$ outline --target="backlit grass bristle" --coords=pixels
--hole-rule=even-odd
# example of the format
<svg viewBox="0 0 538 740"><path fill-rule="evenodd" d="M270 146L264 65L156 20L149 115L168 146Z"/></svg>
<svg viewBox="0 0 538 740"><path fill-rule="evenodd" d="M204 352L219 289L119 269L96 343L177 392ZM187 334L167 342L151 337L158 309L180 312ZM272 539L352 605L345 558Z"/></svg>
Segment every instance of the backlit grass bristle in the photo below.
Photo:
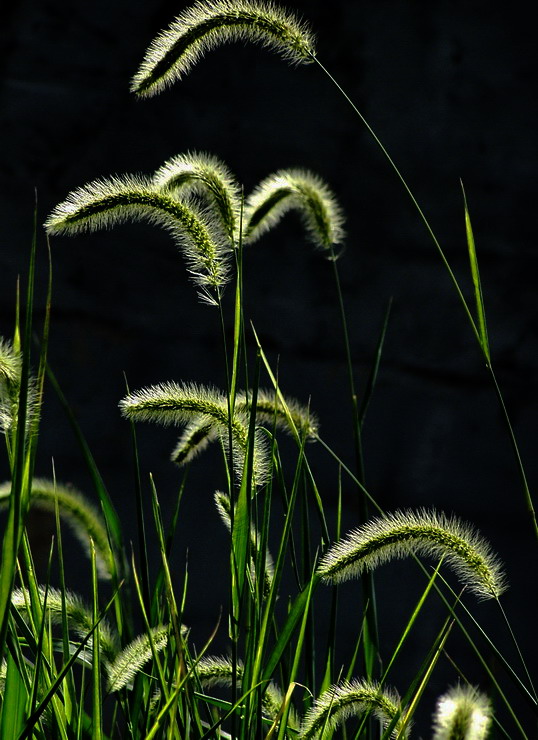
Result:
<svg viewBox="0 0 538 740"><path fill-rule="evenodd" d="M451 567L467 588L481 598L498 598L506 587L504 575L501 566L487 542L468 525L453 517L448 517L442 513L424 510L416 511L400 511L370 520L330 547L319 562L318 573L327 583L337 583L350 579L393 559L416 555L424 555L441 559Z"/></svg>
<svg viewBox="0 0 538 740"><path fill-rule="evenodd" d="M315 53L313 36L309 28L291 13L268 2L254 2L246 0L201 0L185 10L163 31L154 39L148 48L139 69L132 80L131 91L142 97L148 97L158 93L176 81L182 79L206 53L223 44L238 41L258 43L282 55L291 64L311 63Z"/></svg>

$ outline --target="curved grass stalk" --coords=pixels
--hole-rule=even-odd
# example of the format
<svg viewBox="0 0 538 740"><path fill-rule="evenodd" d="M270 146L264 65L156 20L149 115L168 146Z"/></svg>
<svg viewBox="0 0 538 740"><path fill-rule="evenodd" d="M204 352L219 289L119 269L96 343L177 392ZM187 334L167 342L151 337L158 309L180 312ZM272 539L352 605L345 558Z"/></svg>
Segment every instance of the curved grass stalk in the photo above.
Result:
<svg viewBox="0 0 538 740"><path fill-rule="evenodd" d="M299 736L301 740L310 740L330 734L349 718L372 712L381 722L383 727L387 727L390 723L402 714L400 699L396 692L382 687L376 682L355 679L351 681L343 681L332 686L318 697L304 718ZM398 720L391 734L395 738L399 733L401 728ZM402 737L407 737L406 731Z"/></svg>
<svg viewBox="0 0 538 740"><path fill-rule="evenodd" d="M218 491L215 494L215 501L218 512L223 522L229 531L232 531L232 514L230 498L226 493ZM264 574L263 593L264 597L268 596L270 592L274 575L274 565L272 557L268 549L266 549L264 563ZM262 537L251 523L250 532L250 545L251 571L255 578L255 565L258 560L259 546Z"/></svg>
<svg viewBox="0 0 538 740"><path fill-rule="evenodd" d="M176 156L167 161L155 172L152 181L159 190L167 191L175 196L195 194L208 197L210 202L214 207L223 230L231 241L232 246L237 243L240 216L241 196L237 181L225 164L216 157L203 152L188 152Z"/></svg>
<svg viewBox="0 0 538 740"><path fill-rule="evenodd" d="M433 740L486 740L492 722L491 706L489 699L472 686L455 686L438 699L434 720L434 728Z"/></svg>
<svg viewBox="0 0 538 740"><path fill-rule="evenodd" d="M138 71L132 80L131 91L142 97L148 97L156 94L184 76L205 53L225 43L236 41L248 41L258 43L279 53L291 64L311 63L314 55L314 38L306 25L298 21L294 15L269 3L240 0L200 0L177 16L167 29L161 32L150 44Z"/></svg>
<svg viewBox="0 0 538 740"><path fill-rule="evenodd" d="M246 199L245 204L244 227L245 242L254 241L271 228L289 211L293 209L298 210L310 239L317 247L329 251L341 242L344 236L343 224L344 220L342 211L334 195L326 183L318 176L306 170L300 169L288 169L275 172L262 181Z"/></svg>
<svg viewBox="0 0 538 740"><path fill-rule="evenodd" d="M233 680L233 665L231 660L224 657L208 656L203 658L196 664L196 674L204 688L210 688L217 687L230 688ZM267 718L274 719L278 716L285 701L285 697L279 687L272 680L267 685L262 697L262 710ZM294 708L290 706L288 717L288 726L292 729L298 729L300 723ZM244 673L244 667L241 661L237 661L236 670L236 677L240 689Z"/></svg>
<svg viewBox="0 0 538 740"><path fill-rule="evenodd" d="M475 533L470 526L453 517L449 518L443 514L434 511L420 510L418 512L408 511L399 511L372 519L329 548L319 563L318 573L326 583L338 583L359 575L365 570L370 570L392 559L413 555L425 555L444 559L470 591L482 599L498 598L506 588L505 578L500 564L487 542Z"/></svg>
<svg viewBox="0 0 538 740"><path fill-rule="evenodd" d="M86 231L95 231L130 221L144 221L166 228L178 244L185 258L190 273L204 301L214 304L228 278L228 264L229 246L224 243L210 211L202 212L192 203L180 201L165 191L160 190L148 178L126 175L122 177L95 180L71 192L63 202L57 205L45 222L47 233L54 235L72 235Z"/></svg>
<svg viewBox="0 0 538 740"><path fill-rule="evenodd" d="M94 541L98 572L101 578L110 579L117 570L113 553L109 541L106 525L99 511L79 492L70 486L62 485L46 479L34 478L32 481L29 504L54 513L56 502L61 516L70 526L74 534L89 554L90 538ZM7 482L0 485L0 505L8 499L11 489L11 483Z"/></svg>
<svg viewBox="0 0 538 740"><path fill-rule="evenodd" d="M239 413L235 413L232 419L229 418L227 398L214 388L208 388L192 384L179 384L170 382L150 387L128 395L119 404L122 413L125 417L134 421L149 421L164 425L175 425L189 422L193 417L198 420L203 417L202 426L209 425L216 431L226 449L228 445L228 435L230 431L234 450L234 464L236 473L241 476L249 442L248 418ZM261 485L265 482L268 472L268 455L265 440L260 433L256 431L254 440L253 473L255 485Z"/></svg>
<svg viewBox="0 0 538 740"><path fill-rule="evenodd" d="M349 104L379 148L405 190L425 227L438 253L451 281L475 338L481 350L499 402L514 454L522 486L526 506L535 536L538 540L538 522L525 470L508 411L491 362L489 345L482 298L480 294L478 306L478 327L475 321L455 275L440 243L429 221L414 194L400 170L375 132L364 116L335 78L331 74L322 64L317 57L313 56L313 60L330 80ZM468 239L470 223L467 208L466 211L466 231ZM473 274L473 279L481 295L481 289L476 281L477 274ZM477 264L475 255L474 268Z"/></svg>

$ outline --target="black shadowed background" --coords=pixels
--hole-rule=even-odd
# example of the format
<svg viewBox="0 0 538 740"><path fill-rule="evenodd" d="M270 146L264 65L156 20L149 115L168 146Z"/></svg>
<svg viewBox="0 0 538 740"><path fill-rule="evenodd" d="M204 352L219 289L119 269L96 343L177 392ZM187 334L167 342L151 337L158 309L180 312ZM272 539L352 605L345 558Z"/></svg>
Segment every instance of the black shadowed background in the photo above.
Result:
<svg viewBox="0 0 538 740"><path fill-rule="evenodd" d="M432 242L399 181L349 105L315 65L292 69L274 54L255 46L229 45L211 53L179 84L151 100L138 101L129 91L129 83L151 39L188 4L184 2L73 2L20 0L2 10L0 57L0 336L12 333L17 275L26 275L36 192L38 223L73 189L98 177L131 172L151 173L175 153L203 150L223 158L248 192L264 177L278 168L301 166L315 171L331 185L347 215L347 240L340 264L358 386L364 388L388 301L394 299L378 383L364 429L367 486L385 510L433 505L475 523L506 563L511 588L502 600L518 634L532 652L530 602L536 592L532 531L514 458L491 383L456 294ZM320 58L365 115L404 174L429 219L469 299L473 296L466 249L460 177L465 186L478 250L494 362L532 487L536 485L538 304L536 294L535 194L537 109L535 33L528 18L485 2L336 1L287 3L312 24ZM132 389L170 379L225 385L218 312L199 303L179 253L165 232L140 224L84 236L52 239L53 303L49 361L75 412L123 522L127 541L137 539L130 434L116 407L127 382ZM248 313L287 393L310 405L320 418L322 435L350 465L353 459L344 356L330 264L305 242L299 219L291 216L247 251L245 273ZM200 644L206 640L226 599L227 537L212 504L213 488L223 485L218 451L212 450L192 466L175 553L177 573L182 575L188 550L191 596L185 617ZM91 482L78 447L52 389L46 391L38 475L55 475L92 495ZM182 475L169 461L175 432L150 426L139 429L144 485L153 472L164 511L170 512ZM391 564L381 579L382 629L390 648L419 591L407 583L413 569ZM321 495L336 504L336 472L321 452L317 457ZM74 542L69 566L82 591L90 582L89 567ZM54 524L32 515L33 535L47 553ZM345 526L356 525L356 492L344 481ZM46 280L46 240L38 229L40 297ZM350 624L360 620L356 586L348 590ZM476 608L486 621L492 605ZM441 677L431 693L445 688Z"/></svg>

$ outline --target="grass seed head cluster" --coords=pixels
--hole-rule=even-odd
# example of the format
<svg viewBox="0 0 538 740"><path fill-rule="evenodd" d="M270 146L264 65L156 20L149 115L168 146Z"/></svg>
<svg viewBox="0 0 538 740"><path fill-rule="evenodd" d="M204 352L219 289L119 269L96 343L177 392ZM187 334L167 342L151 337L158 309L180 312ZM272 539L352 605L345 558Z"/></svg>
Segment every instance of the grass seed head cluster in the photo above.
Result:
<svg viewBox="0 0 538 740"><path fill-rule="evenodd" d="M225 326L224 288L232 294L232 340L223 332L224 389L177 379L129 392L118 404L127 425L143 422L180 427L180 436L170 458L180 468L196 465L210 443L220 447L222 466L215 474L215 512L228 536L228 602L221 620L230 644L227 656L212 654L213 633L203 645L193 644L184 616L189 597L188 568L182 582L170 566L182 499L191 493L181 484L172 518L162 516L159 492L152 479L137 486L136 497L140 514L138 548L128 548L111 498L80 430L74 421L99 502L98 507L69 485L34 475L41 398L47 372L48 309L36 371L30 369L35 245L33 250L26 303L19 312L13 340L0 340L0 425L12 478L0 485L0 503L7 512L0 576L0 737L5 738L229 738L412 738L414 718L430 713L434 740L485 739L492 728L508 737L531 737L511 703L515 690L536 710L536 695L524 660L514 669L484 633L473 613L473 597L492 600L494 609L507 585L502 565L489 544L467 523L435 509L386 513L365 485L360 463L355 470L326 445L309 400L288 397L264 351L263 341L249 325L242 269L252 246L293 209L301 216L307 238L326 258L335 280L348 373L357 460L362 460L361 428L384 348L382 331L366 397L358 402L344 305L335 251L344 240L344 216L336 194L316 173L298 168L276 170L244 197L239 178L215 154L188 151L171 157L150 176L105 176L72 191L49 215L44 226L51 239L104 229L128 222L146 221L167 230L179 248L201 301L215 307L221 328ZM322 74L327 72L317 58L311 30L291 12L269 3L241 0L201 0L177 16L150 44L130 89L144 99L159 93L182 79L203 55L225 42L248 41L270 48L292 64L314 63ZM376 614L388 606L377 601L375 584L391 575L379 565L408 557L423 580L423 591L412 614L402 615L401 638L394 649L379 640ZM409 193L449 274L501 401L500 391L493 372L474 241L466 205L466 233L475 290L474 305L467 301L427 220L398 169L358 109L351 104ZM450 642L461 640L483 669L506 724L496 719L491 700L452 669L460 683L440 696L436 707L427 707L423 694ZM341 511L336 526L329 523L325 493L318 488L310 459L326 452L335 460L335 489L344 477L359 498L362 520L350 533L340 536ZM46 509L55 516L57 535L49 560L59 562L60 586L37 582L25 522L30 507ZM402 659L402 648L434 598L442 602L445 616L417 659L409 685L392 688L392 670ZM360 577L363 613L357 615L357 636L342 666L334 661L340 611L338 585ZM74 593L64 579L61 523L68 523L90 557L93 589L87 598ZM315 632L314 598L331 589L329 634ZM160 557L156 576L150 575L147 542L153 535ZM285 469L279 451L283 433L295 451L290 470ZM510 689L502 687L488 660L490 655L505 667ZM142 518L144 494L151 498L152 522ZM518 454L531 523L537 524ZM274 519L274 501L284 510L284 518ZM502 404L512 444L517 449L506 410ZM267 377L267 387L260 387L260 373ZM49 370L51 386L61 392Z"/></svg>

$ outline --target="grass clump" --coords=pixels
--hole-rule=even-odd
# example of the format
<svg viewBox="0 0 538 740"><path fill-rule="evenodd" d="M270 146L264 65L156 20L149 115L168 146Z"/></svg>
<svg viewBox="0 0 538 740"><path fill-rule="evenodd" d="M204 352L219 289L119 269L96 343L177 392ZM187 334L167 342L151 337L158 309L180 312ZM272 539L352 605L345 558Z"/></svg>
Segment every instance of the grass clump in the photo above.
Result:
<svg viewBox="0 0 538 740"><path fill-rule="evenodd" d="M500 601L507 582L494 549L468 524L433 509L385 512L364 481L362 426L382 358L385 322L364 398L357 397L345 309L334 252L344 240L344 217L335 192L316 174L300 168L277 170L244 197L239 180L219 157L203 152L186 152L170 158L150 176L106 176L74 190L51 212L44 225L49 236L74 236L131 221L146 221L165 228L179 247L202 300L216 307L223 340L224 389L177 379L126 392L118 407L131 428L136 471L134 496L138 513L138 548L127 549L118 514L73 414L66 403L101 507L73 488L34 473L45 374L62 402L66 401L46 360L50 288L37 372L32 372L34 241L23 319L19 306L13 340L0 339L0 429L5 439L9 479L0 486L0 500L7 509L0 576L0 734L2 738L182 739L230 738L237 740L300 738L411 738L415 720L431 712L424 695L455 639L475 658L493 695L490 699L467 682L456 657L445 661L462 683L439 698L434 716L433 738L484 739L492 727L503 736L530 738L532 730L516 709L516 695L537 711L537 695L521 651L515 668L482 628L475 607L467 607L467 592L492 601L510 638L518 646ZM251 245L291 210L300 212L307 238L329 258L335 280L348 371L356 460L355 471L325 442L307 394L300 400L288 398L255 330L249 328L243 268ZM214 504L227 534L227 603L221 620L226 632L227 655L214 655L213 646L219 627L200 646L189 631L189 568L181 579L172 563L182 502L190 493L186 475L178 485L172 516L164 515L155 479L141 480L135 428L140 421L182 427L171 459L182 468L199 465L210 442L221 449L220 468L212 462ZM131 86L136 95L149 98L183 77L204 54L225 41L248 40L270 47L294 63L318 62L308 26L274 4L231 0L203 0L184 11L151 44ZM413 613L401 616L401 637L395 648L379 639L376 614L395 605L379 603L377 585L391 571L376 566L410 556L422 585ZM355 107L410 194L451 277L498 394L513 448L518 449L494 374L474 240L466 206L466 237L476 304L472 311L426 218L384 147ZM315 475L314 457L327 452L335 462L334 489L341 493L344 479L360 497L360 526L341 537L342 508L335 521ZM53 514L57 525L42 583L38 581L26 525L28 510L35 505ZM89 559L90 593L76 594L66 582L62 522L72 527ZM361 578L362 594L353 642L341 666L335 658L342 613L350 609L339 597L341 583L355 577ZM441 621L421 643L424 652L405 661L403 649L434 601L443 609ZM317 603L325 604L322 583L332 585L327 633L316 631ZM520 457L517 453L530 522L536 523ZM388 687L397 670L408 678L397 690ZM445 565L455 573L460 593L445 578ZM152 521L144 513L144 491L149 491ZM491 656L505 669L501 678L490 666ZM224 300L224 286L234 291L231 309ZM225 331L227 311L231 311L233 339ZM422 564L422 555L435 559L431 571ZM206 536L203 522L195 534Z"/></svg>

